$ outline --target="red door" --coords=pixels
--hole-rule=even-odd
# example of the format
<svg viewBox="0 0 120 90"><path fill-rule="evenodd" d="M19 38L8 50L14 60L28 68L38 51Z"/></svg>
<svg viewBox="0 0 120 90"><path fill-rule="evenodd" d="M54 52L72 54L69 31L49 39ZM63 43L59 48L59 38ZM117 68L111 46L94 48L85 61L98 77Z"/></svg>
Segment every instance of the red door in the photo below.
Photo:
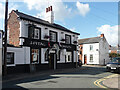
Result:
<svg viewBox="0 0 120 90"><path fill-rule="evenodd" d="M84 55L84 64L87 64L87 55Z"/></svg>

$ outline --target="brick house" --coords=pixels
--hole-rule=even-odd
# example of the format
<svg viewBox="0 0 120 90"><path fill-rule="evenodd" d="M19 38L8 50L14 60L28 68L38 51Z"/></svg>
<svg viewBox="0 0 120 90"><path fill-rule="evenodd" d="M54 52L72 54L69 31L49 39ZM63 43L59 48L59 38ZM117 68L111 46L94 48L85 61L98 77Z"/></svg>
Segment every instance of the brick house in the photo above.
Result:
<svg viewBox="0 0 120 90"><path fill-rule="evenodd" d="M109 53L113 53L120 54L120 46L119 45L115 46L113 46L109 45Z"/></svg>

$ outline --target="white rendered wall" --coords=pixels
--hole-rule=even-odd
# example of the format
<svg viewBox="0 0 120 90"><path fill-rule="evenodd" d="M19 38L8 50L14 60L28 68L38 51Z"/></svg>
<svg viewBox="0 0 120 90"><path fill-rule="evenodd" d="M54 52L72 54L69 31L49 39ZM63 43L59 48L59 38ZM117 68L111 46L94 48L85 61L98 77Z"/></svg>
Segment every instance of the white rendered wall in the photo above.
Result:
<svg viewBox="0 0 120 90"><path fill-rule="evenodd" d="M109 45L106 41L102 40L100 42L100 59L99 63L102 65L106 64L110 61L109 58ZM104 62L104 60L105 60L105 61Z"/></svg>
<svg viewBox="0 0 120 90"><path fill-rule="evenodd" d="M18 64L30 64L30 48L28 47L18 48L12 47L8 47L7 50L7 52L14 52L14 64L9 64L6 66L14 66Z"/></svg>
<svg viewBox="0 0 120 90"><path fill-rule="evenodd" d="M84 57L85 53L87 56L87 64L99 64L99 43L94 43L90 44L83 44L83 54L82 59L84 64ZM90 62L90 54L93 54L93 62ZM93 50L91 52L90 49L90 45L93 45ZM95 50L98 49L98 51Z"/></svg>

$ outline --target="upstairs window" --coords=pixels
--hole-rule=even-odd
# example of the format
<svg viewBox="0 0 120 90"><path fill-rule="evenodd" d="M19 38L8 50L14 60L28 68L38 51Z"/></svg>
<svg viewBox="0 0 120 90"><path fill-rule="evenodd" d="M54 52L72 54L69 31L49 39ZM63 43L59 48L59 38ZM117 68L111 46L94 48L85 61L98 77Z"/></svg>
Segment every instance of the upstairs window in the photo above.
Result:
<svg viewBox="0 0 120 90"><path fill-rule="evenodd" d="M55 42L57 42L57 32L50 31L50 41Z"/></svg>
<svg viewBox="0 0 120 90"><path fill-rule="evenodd" d="M93 45L90 45L90 51L94 50L93 49Z"/></svg>
<svg viewBox="0 0 120 90"><path fill-rule="evenodd" d="M65 35L65 38L66 42L65 40L66 44L71 44L71 36L69 35Z"/></svg>
<svg viewBox="0 0 120 90"><path fill-rule="evenodd" d="M29 26L28 35L29 38L32 39L40 39L40 29L36 28L33 26Z"/></svg>

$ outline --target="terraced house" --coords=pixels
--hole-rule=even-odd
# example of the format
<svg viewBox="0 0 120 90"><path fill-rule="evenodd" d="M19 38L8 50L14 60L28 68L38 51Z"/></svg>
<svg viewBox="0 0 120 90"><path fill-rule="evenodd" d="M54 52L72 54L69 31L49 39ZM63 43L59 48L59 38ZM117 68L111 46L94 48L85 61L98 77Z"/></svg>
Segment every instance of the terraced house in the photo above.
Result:
<svg viewBox="0 0 120 90"><path fill-rule="evenodd" d="M79 33L73 32L70 30L60 25L54 23L54 13L51 5L50 7L46 8L46 20L42 20L42 19L31 16L18 11L19 10L11 10L13 11L9 14L8 25L8 44L9 42L8 53L7 66L8 70L12 72L19 71L19 72L32 70L30 68L38 70L49 69L55 69L62 68L75 67L75 63L77 62L78 58L78 53L77 49L78 41L78 35L80 35Z"/></svg>

